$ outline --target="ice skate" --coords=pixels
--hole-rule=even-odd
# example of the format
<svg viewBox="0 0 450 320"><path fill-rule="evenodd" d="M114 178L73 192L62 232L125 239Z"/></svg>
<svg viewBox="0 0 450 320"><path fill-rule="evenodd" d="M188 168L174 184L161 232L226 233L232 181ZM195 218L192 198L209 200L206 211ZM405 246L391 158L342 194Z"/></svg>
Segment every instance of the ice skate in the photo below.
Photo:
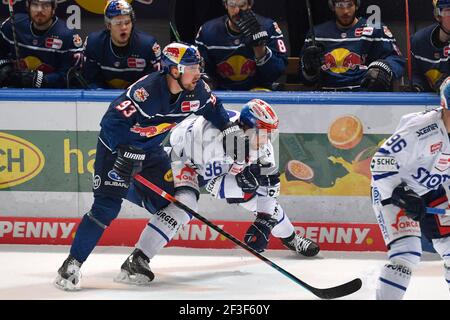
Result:
<svg viewBox="0 0 450 320"><path fill-rule="evenodd" d="M135 249L131 255L124 262L121 267L121 271L114 279L115 282L130 284L134 285L143 286L149 285L152 280L154 279L154 275L149 266L149 260L147 256L139 249Z"/></svg>
<svg viewBox="0 0 450 320"><path fill-rule="evenodd" d="M281 239L284 246L293 251L303 256L310 257L316 256L319 253L320 249L318 244L307 238L299 236L298 234L294 233L293 235L287 238L283 238Z"/></svg>
<svg viewBox="0 0 450 320"><path fill-rule="evenodd" d="M54 285L59 289L66 291L76 291L81 289L80 283L81 275L80 268L82 264L69 254L69 257L65 260L61 266L58 271L58 275L54 281Z"/></svg>

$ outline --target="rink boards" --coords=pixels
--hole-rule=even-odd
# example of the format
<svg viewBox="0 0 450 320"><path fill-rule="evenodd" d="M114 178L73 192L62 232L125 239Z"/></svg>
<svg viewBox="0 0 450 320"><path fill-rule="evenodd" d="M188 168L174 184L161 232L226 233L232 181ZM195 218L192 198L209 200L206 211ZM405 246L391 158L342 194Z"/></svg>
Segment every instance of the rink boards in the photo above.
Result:
<svg viewBox="0 0 450 320"><path fill-rule="evenodd" d="M438 105L438 97L430 94L376 94L274 93L235 93L217 93L229 110L238 110L242 104L252 98L262 98L274 107L280 119L280 134L276 146L282 183L280 202L300 232L318 241L324 250L384 251L384 245L373 214L369 195L370 187L369 167L371 156L378 146L394 130L402 114L423 110ZM88 92L72 90L63 91L5 90L0 92L0 106L4 116L0 117L0 224L0 243L70 244L80 217L89 209L92 202L91 184L96 142L100 120L109 104L120 92L116 91ZM224 226L225 231L242 236L253 217L251 213L212 199L206 194L201 194L200 213L209 219ZM103 245L133 245L149 216L143 209L127 203L116 221L102 240ZM226 248L234 246L206 226L195 223L180 231L172 245L192 247L209 247ZM294 168L299 162L311 169L307 176L298 175ZM278 241L272 241L273 248L281 247ZM341 138L340 131L347 135Z"/></svg>

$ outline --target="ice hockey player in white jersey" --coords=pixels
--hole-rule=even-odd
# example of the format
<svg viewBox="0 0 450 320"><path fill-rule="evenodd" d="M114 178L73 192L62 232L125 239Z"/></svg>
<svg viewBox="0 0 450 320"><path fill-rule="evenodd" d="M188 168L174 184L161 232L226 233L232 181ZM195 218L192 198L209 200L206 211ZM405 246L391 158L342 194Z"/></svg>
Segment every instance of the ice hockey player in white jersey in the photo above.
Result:
<svg viewBox="0 0 450 320"><path fill-rule="evenodd" d="M382 267L377 284L376 298L380 300L399 300L403 298L414 270L420 261L422 253L421 234L432 241L433 246L444 262L444 279L450 287L450 217L428 214L426 207L449 208L448 198L450 181L450 143L449 139L450 125L450 77L443 82L440 90L441 107L428 111L408 114L403 116L393 135L385 142L374 156L371 163L372 181L372 202L378 223L388 249L389 262Z"/></svg>
<svg viewBox="0 0 450 320"><path fill-rule="evenodd" d="M296 233L292 224L277 199L280 192L280 183L278 170L275 165L273 147L269 138L276 134L279 120L271 106L259 99L253 99L244 105L241 112L229 111L231 121L236 121L248 137L246 148L239 148L242 152L242 161L237 161L225 155L224 148L237 146L224 143L220 132L201 117L189 118L183 121L172 131L170 139L172 164L176 199L197 212L201 185L206 185L206 189L213 197L226 200L230 203L238 203L256 214L256 219L244 235L244 241L256 251L263 252L267 246L271 235L280 238L285 246L300 256L316 256L320 249L318 245L309 239L301 237ZM149 262L175 235L179 228L189 223L193 217L175 205L171 204L153 216L141 234L135 249L122 265L121 271L114 281L140 285L146 285L154 279L154 275L149 266Z"/></svg>

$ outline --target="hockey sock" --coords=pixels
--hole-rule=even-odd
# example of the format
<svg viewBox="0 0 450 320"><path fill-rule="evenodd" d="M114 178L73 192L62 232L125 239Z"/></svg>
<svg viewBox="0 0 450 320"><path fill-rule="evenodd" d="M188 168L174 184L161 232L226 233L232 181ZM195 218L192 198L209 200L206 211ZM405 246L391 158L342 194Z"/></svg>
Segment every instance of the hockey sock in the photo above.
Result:
<svg viewBox="0 0 450 320"><path fill-rule="evenodd" d="M142 233L136 247L144 252L144 253L150 260L174 237L180 227L187 224L191 220L191 216L183 210L171 203L168 207L159 211L152 217ZM177 191L175 197L179 201L195 211L197 211L197 202L196 195L193 191L182 189L184 190Z"/></svg>
<svg viewBox="0 0 450 320"><path fill-rule="evenodd" d="M398 264L394 264L388 263L382 268L378 282L376 293L376 300L401 300L403 297L409 284L411 278L412 270L408 267L404 265Z"/></svg>

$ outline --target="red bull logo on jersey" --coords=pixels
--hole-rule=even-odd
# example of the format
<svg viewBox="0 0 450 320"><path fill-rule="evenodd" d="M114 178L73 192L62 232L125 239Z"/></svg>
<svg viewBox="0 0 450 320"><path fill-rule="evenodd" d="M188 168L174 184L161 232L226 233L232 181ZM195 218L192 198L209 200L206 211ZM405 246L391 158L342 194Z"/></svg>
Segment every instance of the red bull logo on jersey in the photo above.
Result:
<svg viewBox="0 0 450 320"><path fill-rule="evenodd" d="M326 71L329 70L334 73L344 73L350 70L354 70L358 68L363 64L363 60L361 56L357 53L351 52L347 49L343 48L339 48L325 54L324 59L324 63L322 66L322 70Z"/></svg>
<svg viewBox="0 0 450 320"><path fill-rule="evenodd" d="M233 81L242 81L254 75L256 71L256 62L253 60L240 55L235 55L237 56L232 56L217 65L216 69L219 75L224 78L227 78Z"/></svg>
<svg viewBox="0 0 450 320"><path fill-rule="evenodd" d="M134 133L138 133L140 136L150 138L166 132L170 130L175 126L176 126L176 123L163 123L156 126L141 127L139 124L134 125L130 130L130 131Z"/></svg>
<svg viewBox="0 0 450 320"><path fill-rule="evenodd" d="M55 69L51 66L42 62L40 59L34 56L28 56L20 60L21 69L24 70L37 70L41 71L46 74L54 72Z"/></svg>

